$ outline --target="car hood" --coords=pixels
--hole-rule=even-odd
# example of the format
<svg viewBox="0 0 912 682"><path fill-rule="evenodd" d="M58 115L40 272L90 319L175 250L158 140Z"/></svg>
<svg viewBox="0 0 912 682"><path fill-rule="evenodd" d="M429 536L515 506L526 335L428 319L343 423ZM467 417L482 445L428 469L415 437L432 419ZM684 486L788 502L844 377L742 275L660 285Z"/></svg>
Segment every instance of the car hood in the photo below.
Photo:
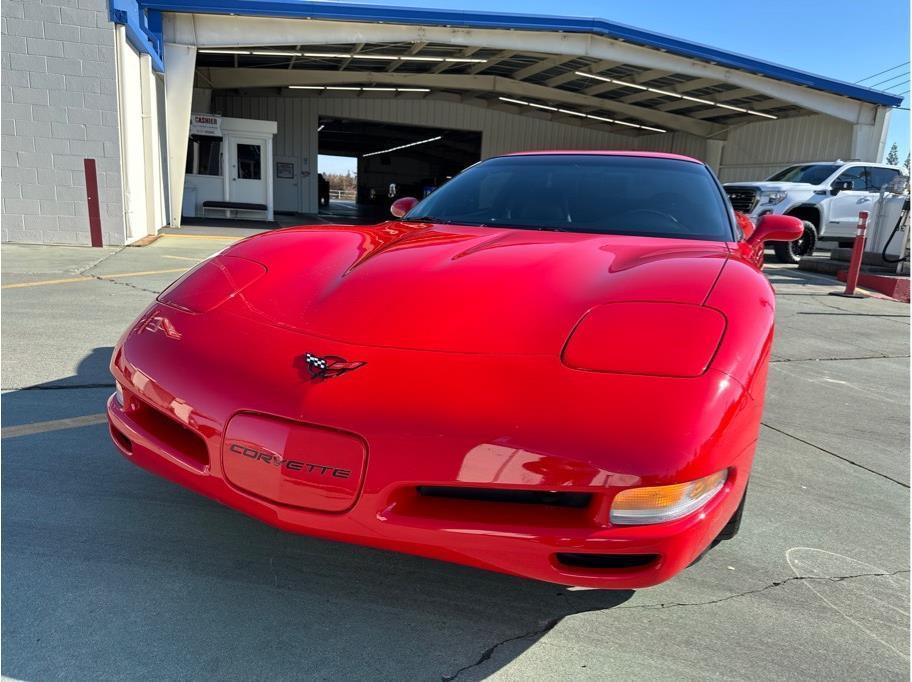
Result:
<svg viewBox="0 0 912 682"><path fill-rule="evenodd" d="M816 186L806 183L784 182L762 181L758 182L743 182L727 183L723 186L727 189L742 188L750 188L757 189L764 192L781 191L812 191Z"/></svg>
<svg viewBox="0 0 912 682"><path fill-rule="evenodd" d="M724 242L442 225L418 225L392 222L374 226L319 226L281 230L253 237L229 249L230 255L252 259L264 265L268 272L233 299L228 312L302 332L353 344L439 351L485 353L559 353L575 323L595 304L625 300L703 303L730 252ZM669 330L669 338L685 330Z"/></svg>

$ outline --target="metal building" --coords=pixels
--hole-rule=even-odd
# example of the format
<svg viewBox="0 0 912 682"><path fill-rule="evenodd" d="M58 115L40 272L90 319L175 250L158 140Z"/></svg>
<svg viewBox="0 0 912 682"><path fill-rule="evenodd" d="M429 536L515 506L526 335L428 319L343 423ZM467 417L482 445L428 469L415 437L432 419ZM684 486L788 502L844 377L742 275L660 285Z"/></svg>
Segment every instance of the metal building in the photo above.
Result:
<svg viewBox="0 0 912 682"><path fill-rule="evenodd" d="M424 177L440 178L466 162L509 151L549 148L647 149L683 153L706 160L724 181L758 179L791 162L838 158L881 159L891 107L900 105L900 97L682 40L599 20L272 0L5 0L3 31L3 241L87 244L100 237L107 244L129 243L181 222L182 215L195 210L193 195L207 183L223 187L226 200L243 179L262 179L268 212L315 213L318 209L317 152L358 156L359 178L380 177L418 185ZM191 127L191 114L211 114L217 130L197 135ZM260 139L245 134L242 118L272 124ZM232 137L218 129L220 119L236 126Z"/></svg>

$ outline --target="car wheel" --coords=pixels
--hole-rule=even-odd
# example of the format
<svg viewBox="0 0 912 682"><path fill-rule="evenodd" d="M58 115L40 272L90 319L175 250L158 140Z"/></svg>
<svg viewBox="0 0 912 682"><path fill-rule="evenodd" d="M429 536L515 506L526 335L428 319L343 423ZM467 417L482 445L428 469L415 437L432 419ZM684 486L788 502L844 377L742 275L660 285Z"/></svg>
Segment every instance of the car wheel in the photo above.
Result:
<svg viewBox="0 0 912 682"><path fill-rule="evenodd" d="M817 241L817 230L813 223L809 221L803 221L804 233L800 239L790 242L778 242L774 244L774 251L778 261L782 263L791 264L797 264L803 256L809 256L813 254Z"/></svg>

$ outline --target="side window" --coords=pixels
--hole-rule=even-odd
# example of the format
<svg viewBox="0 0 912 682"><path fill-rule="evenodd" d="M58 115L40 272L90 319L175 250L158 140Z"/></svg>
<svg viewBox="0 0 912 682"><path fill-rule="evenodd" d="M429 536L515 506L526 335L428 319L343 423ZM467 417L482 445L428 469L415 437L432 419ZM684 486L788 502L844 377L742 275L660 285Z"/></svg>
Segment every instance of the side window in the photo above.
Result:
<svg viewBox="0 0 912 682"><path fill-rule="evenodd" d="M836 178L836 181L848 181L852 182L852 190L857 191L867 191L867 186L866 171L865 167L859 166L847 169Z"/></svg>
<svg viewBox="0 0 912 682"><path fill-rule="evenodd" d="M898 170L886 168L868 167L869 182L869 189L873 192L879 192L881 188L895 180L900 175Z"/></svg>
<svg viewBox="0 0 912 682"><path fill-rule="evenodd" d="M221 176L221 138L217 137L194 135L189 140L185 171L189 174Z"/></svg>

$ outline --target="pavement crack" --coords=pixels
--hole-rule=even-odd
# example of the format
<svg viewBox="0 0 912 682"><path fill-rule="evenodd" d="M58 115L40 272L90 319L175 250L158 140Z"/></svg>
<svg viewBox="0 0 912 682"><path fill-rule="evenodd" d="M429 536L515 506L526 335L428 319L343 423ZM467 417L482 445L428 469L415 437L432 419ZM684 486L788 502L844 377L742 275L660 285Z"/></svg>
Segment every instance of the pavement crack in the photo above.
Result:
<svg viewBox="0 0 912 682"><path fill-rule="evenodd" d="M777 588L792 582L809 581L824 581L836 583L848 580L869 577L890 577L904 573L909 573L910 569L901 569L896 571L888 572L865 573L837 576L793 576L772 582L761 587L715 599L701 602L673 602L653 604L622 606L615 607L621 609L661 609L679 607L687 607L711 605L760 593Z"/></svg>
<svg viewBox="0 0 912 682"><path fill-rule="evenodd" d="M886 479L907 489L911 488L909 484L873 469L818 445L773 426L765 422L760 422L763 426L783 435L809 446L858 468Z"/></svg>
<svg viewBox="0 0 912 682"><path fill-rule="evenodd" d="M160 291L145 288L131 283L120 281L99 275L89 273L85 275L97 280L110 283L145 292L157 295L161 293Z"/></svg>
<svg viewBox="0 0 912 682"><path fill-rule="evenodd" d="M81 270L77 270L77 273L81 275L94 276L87 273L87 271L97 266L111 258L119 254L127 248L126 246L122 246L113 252L105 255Z"/></svg>
<svg viewBox="0 0 912 682"><path fill-rule="evenodd" d="M846 361L893 359L908 359L910 355L873 355L869 356L843 357L810 358L798 359L783 358L770 360L770 364L787 363L810 362L823 362Z"/></svg>
<svg viewBox="0 0 912 682"><path fill-rule="evenodd" d="M888 577L911 572L908 568L890 572L878 572L833 576L793 576L772 582L761 587L711 600L700 602L674 602L612 607L620 609L659 609L683 607L707 606L775 589L792 582L807 581L824 581L836 583L848 580L870 577ZM502 639L484 650L475 661L458 669L453 673L441 676L441 682L451 682L459 677L463 673L479 666L491 659L498 648L506 644L523 639L542 637L554 628L564 618L562 616L547 621L540 627L521 634Z"/></svg>
<svg viewBox="0 0 912 682"><path fill-rule="evenodd" d="M441 676L441 682L450 682L458 678L462 673L479 666L489 660L497 649L505 644L527 638L543 636L557 625L562 620L562 616L547 621L544 625L536 629L514 636L501 640L484 650L474 662L463 667L451 674Z"/></svg>

